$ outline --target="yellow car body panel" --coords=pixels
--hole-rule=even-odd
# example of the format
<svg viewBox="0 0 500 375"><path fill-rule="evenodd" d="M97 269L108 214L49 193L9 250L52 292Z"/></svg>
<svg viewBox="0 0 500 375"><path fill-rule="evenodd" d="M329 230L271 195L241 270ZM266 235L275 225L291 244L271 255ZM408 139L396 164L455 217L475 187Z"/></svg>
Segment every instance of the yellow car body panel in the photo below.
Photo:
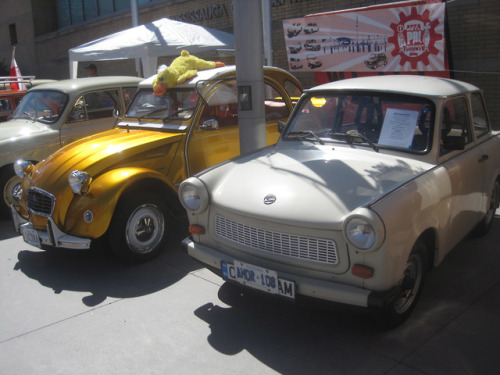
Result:
<svg viewBox="0 0 500 375"><path fill-rule="evenodd" d="M116 212L121 207L120 216L128 209L128 203L142 197L145 202L142 206L148 215L158 214L157 208L169 217L186 215L177 197L177 188L183 180L196 173L240 154L238 123L236 73L234 66L201 71L192 80L169 89L163 96L153 95L152 77L142 82L125 115L114 129L79 140L56 152L35 166L23 181L19 213L22 218L14 218L14 222L29 221L31 235L36 231L50 246L71 248L73 240L76 248L81 248L81 239L96 239L106 234L118 219ZM266 122L266 141L269 146L279 139L278 122L287 120L303 87L290 73L278 68L266 67L264 71ZM89 178L85 191L73 192L67 180L74 171ZM39 208L36 204L39 198L50 200L49 207ZM57 234L47 235L51 225L57 226ZM132 233L135 224L127 224L125 229ZM163 219L158 218L157 226L164 226ZM153 196L155 200L154 204L146 201ZM56 239L57 235L64 237L60 242ZM166 203L158 203L158 199Z"/></svg>

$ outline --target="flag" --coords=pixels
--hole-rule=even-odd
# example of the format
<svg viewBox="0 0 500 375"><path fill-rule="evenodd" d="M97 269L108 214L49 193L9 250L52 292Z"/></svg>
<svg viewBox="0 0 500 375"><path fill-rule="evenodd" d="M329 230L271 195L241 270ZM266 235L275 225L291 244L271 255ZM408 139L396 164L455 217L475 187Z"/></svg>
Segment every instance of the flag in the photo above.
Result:
<svg viewBox="0 0 500 375"><path fill-rule="evenodd" d="M26 86L22 81L22 76L19 68L15 59L15 48L12 53L12 57L10 71L10 76L13 77L18 77L17 82L15 81L17 80L11 80L15 82L17 83L12 83L11 84L11 88L14 90L27 90Z"/></svg>

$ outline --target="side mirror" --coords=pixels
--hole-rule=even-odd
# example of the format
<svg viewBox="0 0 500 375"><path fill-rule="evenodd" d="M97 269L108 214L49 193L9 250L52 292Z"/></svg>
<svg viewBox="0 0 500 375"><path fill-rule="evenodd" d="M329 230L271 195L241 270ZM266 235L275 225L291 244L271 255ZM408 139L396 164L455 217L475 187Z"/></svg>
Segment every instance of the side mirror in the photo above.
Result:
<svg viewBox="0 0 500 375"><path fill-rule="evenodd" d="M286 126L286 123L282 121L278 121L278 131L281 135L282 134Z"/></svg>
<svg viewBox="0 0 500 375"><path fill-rule="evenodd" d="M113 110L113 117L118 118L116 119L120 118L121 114L119 109L115 108Z"/></svg>
<svg viewBox="0 0 500 375"><path fill-rule="evenodd" d="M219 125L217 120L215 119L207 119L209 120L205 120L199 127L199 130L215 130L219 129Z"/></svg>

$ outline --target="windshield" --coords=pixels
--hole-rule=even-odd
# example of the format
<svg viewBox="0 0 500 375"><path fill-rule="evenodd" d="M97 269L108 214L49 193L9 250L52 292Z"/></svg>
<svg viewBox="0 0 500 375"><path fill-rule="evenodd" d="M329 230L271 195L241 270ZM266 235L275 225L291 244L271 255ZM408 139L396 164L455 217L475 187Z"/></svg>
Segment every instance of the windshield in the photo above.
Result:
<svg viewBox="0 0 500 375"><path fill-rule="evenodd" d="M68 101L68 96L62 92L49 90L40 91L32 91L27 93L23 98L13 115L13 118L27 118L33 121L37 121L49 124L54 123L58 120L64 109Z"/></svg>
<svg viewBox="0 0 500 375"><path fill-rule="evenodd" d="M131 118L165 120L184 120L188 119L192 116L199 97L198 93L193 89L175 89L170 89L162 96L153 94L153 89L142 89L138 91L127 111L126 117Z"/></svg>
<svg viewBox="0 0 500 375"><path fill-rule="evenodd" d="M431 142L432 126L434 115L434 106L432 102L422 98L381 93L348 94L325 93L320 95L304 97L289 124L284 139L306 139L316 142L322 143L331 141L346 142L350 144L364 144L378 151L378 148L393 148L402 149L414 152L424 152L429 150Z"/></svg>

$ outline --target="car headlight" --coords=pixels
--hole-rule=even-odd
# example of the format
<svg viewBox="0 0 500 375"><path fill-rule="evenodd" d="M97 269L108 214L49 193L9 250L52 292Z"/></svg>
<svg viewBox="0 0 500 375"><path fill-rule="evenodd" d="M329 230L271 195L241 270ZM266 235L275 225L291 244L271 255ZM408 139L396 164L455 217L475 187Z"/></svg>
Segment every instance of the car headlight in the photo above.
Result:
<svg viewBox="0 0 500 375"><path fill-rule="evenodd" d="M360 250L374 250L378 249L384 240L385 236L385 230L383 224L378 216L373 211L362 208L363 209L356 210L355 213L346 219L344 226L344 233L347 240L350 243L356 248Z"/></svg>
<svg viewBox="0 0 500 375"><path fill-rule="evenodd" d="M88 191L90 184L92 180L91 176L87 173L82 171L74 170L76 171L72 171L68 177L68 181L70 186L72 190L75 194L84 194Z"/></svg>
<svg viewBox="0 0 500 375"><path fill-rule="evenodd" d="M186 210L191 211L196 214L204 212L208 206L208 192L205 186L202 181L197 178L192 177L182 182L179 188L179 197L182 204Z"/></svg>
<svg viewBox="0 0 500 375"><path fill-rule="evenodd" d="M34 167L33 163L30 163L32 162L20 159L15 162L14 167L15 174L20 178L22 178L26 175L31 173L31 172Z"/></svg>

